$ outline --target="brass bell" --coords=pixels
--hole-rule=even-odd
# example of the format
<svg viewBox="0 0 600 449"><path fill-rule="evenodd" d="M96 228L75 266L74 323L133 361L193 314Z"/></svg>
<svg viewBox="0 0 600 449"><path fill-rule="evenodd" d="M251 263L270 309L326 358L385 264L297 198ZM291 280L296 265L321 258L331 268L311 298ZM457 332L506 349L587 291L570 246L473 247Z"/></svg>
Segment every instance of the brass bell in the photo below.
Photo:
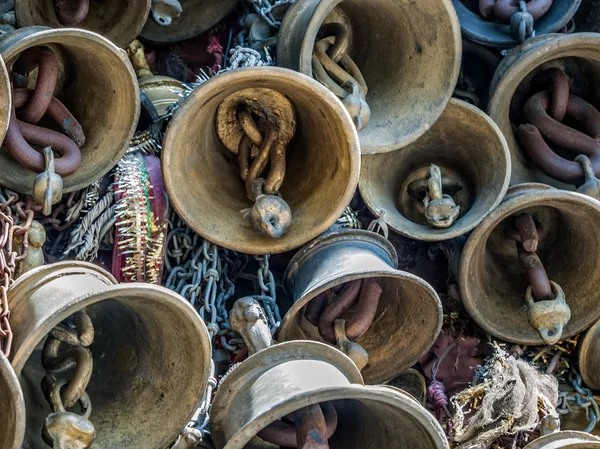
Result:
<svg viewBox="0 0 600 449"><path fill-rule="evenodd" d="M589 76L590 71L600 60L600 36L595 33L577 33L573 34L553 34L534 37L507 53L499 65L490 87L491 97L488 108L488 113L498 126L506 138L510 152L512 165L511 185L533 182L543 183L564 189L575 190L574 185L566 184L546 175L526 155L514 130L520 123L528 93L536 76L549 68L561 68L572 79L573 93L580 97L590 100L596 98L596 89L593 76Z"/></svg>
<svg viewBox="0 0 600 449"><path fill-rule="evenodd" d="M508 190L503 203L488 215L471 234L463 250L460 267L459 282L462 300L470 316L488 333L505 341L527 345L553 344L557 341L575 335L588 327L600 317L598 289L600 278L595 257L589 250L600 242L600 234L594 231L596 222L600 219L600 203L586 196L535 184L524 184Z"/></svg>
<svg viewBox="0 0 600 449"><path fill-rule="evenodd" d="M366 93L366 102L371 112L370 121L359 133L362 154L392 151L411 143L428 130L441 114L452 94L460 70L461 40L457 17L449 0L422 1L417 8L413 3L388 0L299 0L292 5L285 16L278 34L277 64L317 78L342 98L352 92L352 83L358 83ZM366 109L355 105L355 110L360 111Z"/></svg>
<svg viewBox="0 0 600 449"><path fill-rule="evenodd" d="M390 242L376 233L360 230L349 230L327 235L307 245L296 254L288 266L284 277L288 296L295 302L283 318L278 337L279 341L302 340L314 340L336 344L325 332L323 319L346 320L346 332L354 327L349 327L351 323L366 328L354 341L368 353L368 363L362 372L366 384L375 384L389 381L414 364L433 344L441 328L442 320L442 310L440 300L432 287L420 278L397 269L398 260L396 252ZM370 319L362 304L362 298L353 306L341 315L333 313L331 319L325 301L334 302L325 295L342 286L346 287L362 280L362 290L372 281L381 288L380 295L373 299L376 309L371 311Z"/></svg>
<svg viewBox="0 0 600 449"><path fill-rule="evenodd" d="M0 59L0 133L0 141L3 141L7 130L10 119L12 104L11 89L10 80L4 60L1 56Z"/></svg>
<svg viewBox="0 0 600 449"><path fill-rule="evenodd" d="M600 438L594 436L586 432L568 431L563 431L554 433L537 438L527 445L526 445L524 449L593 449L600 448Z"/></svg>
<svg viewBox="0 0 600 449"><path fill-rule="evenodd" d="M238 0L152 0L151 13L140 34L145 41L156 43L169 43L188 39L198 35L212 28L230 13L238 2Z"/></svg>
<svg viewBox="0 0 600 449"><path fill-rule="evenodd" d="M457 14L463 35L472 41L488 47L505 48L512 48L520 43L516 36L512 36L512 27L508 23L503 23L493 19L487 20L482 16L477 6L477 2L470 3L459 0L451 0ZM549 33L557 33L566 26L581 4L581 0L563 0L548 3L552 4L548 11L534 22L536 36L545 35ZM531 36L531 32L524 35L528 40Z"/></svg>
<svg viewBox="0 0 600 449"><path fill-rule="evenodd" d="M81 148L81 165L76 172L63 178L64 193L80 190L92 183L112 169L125 153L136 126L140 111L139 93L135 75L125 52L98 34L78 29L52 29L44 27L28 27L0 36L0 52L10 72L21 53L30 48L42 46L50 49L58 59L59 72L55 95L70 111L79 122L85 134L85 142ZM0 151L0 184L19 193L31 193L37 173L22 167L9 153L4 145Z"/></svg>
<svg viewBox="0 0 600 449"><path fill-rule="evenodd" d="M128 448L135 449L162 449L172 442L189 421L207 386L210 366L210 342L207 329L193 308L178 295L165 288L148 284L117 284L113 277L103 270L91 264L80 262L62 262L33 269L18 279L8 291L12 326L15 333L11 363L23 388L27 413L25 443L29 447L45 447L41 434L47 418L52 412L46 400L42 382L45 378L46 358L50 336L71 324L58 326L70 317L76 321L87 315L96 334L89 349L93 363L86 391L86 398L91 404L90 420L97 432L93 447L100 449ZM61 398L68 394L69 386L62 390Z"/></svg>
<svg viewBox="0 0 600 449"><path fill-rule="evenodd" d="M600 334L600 320L590 327L580 339L578 345L579 370L586 386L595 391L600 391L600 342L599 338Z"/></svg>
<svg viewBox="0 0 600 449"><path fill-rule="evenodd" d="M139 0L123 2L119 0L96 2L92 0L78 0L74 1L56 0L20 0L15 3L15 11L17 20L20 27L37 26L44 26L53 28L74 27L94 32L102 35L121 48L129 44L141 31L149 14L151 0Z"/></svg>
<svg viewBox="0 0 600 449"><path fill-rule="evenodd" d="M22 444L25 431L25 407L22 390L18 380L9 362L0 350L0 401L4 411L0 415L0 447L8 449L20 449Z"/></svg>
<svg viewBox="0 0 600 449"><path fill-rule="evenodd" d="M476 227L487 214L499 204L508 187L510 172L510 158L506 142L496 125L483 112L463 101L452 99L438 121L418 140L400 150L383 154L363 155L359 185L361 194L368 208L378 216L383 212L382 219L394 230L403 235L417 240L432 241L448 240L464 234ZM438 198L436 208L431 208L433 197Z"/></svg>
<svg viewBox="0 0 600 449"><path fill-rule="evenodd" d="M310 341L295 341L269 346L272 342L264 316L252 301L246 298L236 302L232 315L232 328L241 331L250 349L250 357L227 374L216 393L210 412L211 436L217 449L244 449L274 448L285 443L285 447L324 447L326 438L331 449L352 449L368 445L383 449L400 447L395 435L401 436L403 446L414 448L449 448L448 442L439 424L427 410L409 395L392 387L382 386L363 386L359 370L348 357L330 346ZM282 419L291 416L295 423Z"/></svg>
<svg viewBox="0 0 600 449"><path fill-rule="evenodd" d="M203 237L221 246L249 254L279 253L299 247L322 233L336 221L350 201L356 188L360 163L358 138L350 119L338 99L319 83L296 72L274 67L259 67L225 73L217 76L197 88L180 106L168 126L163 143L162 165L165 184L171 203L187 224ZM254 145L239 123L241 117L246 125L254 121L244 105L261 108L266 127L270 120L276 125L279 112L284 110L291 114L279 118L295 125L295 133L285 128L279 135L269 131L271 141L280 138L289 142L283 157L277 152L284 176L278 192L266 196L274 197L278 194L291 208L291 224L285 234L279 238L262 235L250 223L248 215L255 202L249 199L248 183L243 181L242 172L250 179L250 169L239 162L247 160L237 153L242 140ZM261 139L260 130L253 129L249 134L255 139ZM262 186L269 184L275 163L271 163L271 171Z"/></svg>

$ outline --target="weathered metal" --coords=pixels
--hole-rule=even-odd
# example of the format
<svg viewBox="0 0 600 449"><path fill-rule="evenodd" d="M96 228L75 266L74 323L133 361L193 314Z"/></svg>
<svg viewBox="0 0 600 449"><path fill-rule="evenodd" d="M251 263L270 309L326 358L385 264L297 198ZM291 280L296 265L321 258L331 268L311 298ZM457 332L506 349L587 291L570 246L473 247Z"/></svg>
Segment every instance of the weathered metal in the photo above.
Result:
<svg viewBox="0 0 600 449"><path fill-rule="evenodd" d="M375 280L381 291L374 316L368 314L371 322L364 334L355 341L367 351L369 364L363 369L363 376L369 385L389 381L416 362L433 344L442 325L442 312L440 300L432 287L420 278L396 269L397 263L396 251L385 238L372 232L359 230L347 230L337 233L333 233L320 238L301 249L294 257L287 268L285 275L286 290L294 303L283 319L278 336L279 341L304 340L328 341L319 331L321 322L316 326L311 323L307 313L314 303L323 298L323 293L361 279L363 283ZM350 323L359 311L355 306L340 317ZM346 333L350 330L346 324Z"/></svg>
<svg viewBox="0 0 600 449"><path fill-rule="evenodd" d="M600 391L600 331L600 320L589 328L584 335L580 338L578 346L579 370L585 384L593 390Z"/></svg>
<svg viewBox="0 0 600 449"><path fill-rule="evenodd" d="M167 129L163 144L162 165L166 188L172 205L189 226L206 239L223 247L250 254L274 254L299 247L322 233L336 221L352 198L357 184L360 163L358 137L348 114L337 98L319 83L301 74L271 66L229 72L217 76L197 88L178 109ZM251 88L266 88L274 90L285 96L291 101L298 119L295 136L286 149L286 175L279 191L291 209L292 221L287 233L280 238L276 239L258 234L242 212L253 206L240 177L240 167L235 154L220 141L214 119L220 104L234 93Z"/></svg>
<svg viewBox="0 0 600 449"><path fill-rule="evenodd" d="M208 30L214 26L230 13L238 2L238 0L223 0L215 2L214 0L181 0L177 1L167 0L152 0L152 13L139 34L145 40L156 43L169 43L188 39L198 35Z"/></svg>
<svg viewBox="0 0 600 449"><path fill-rule="evenodd" d="M600 32L600 1L596 0L584 0L574 16L575 32Z"/></svg>
<svg viewBox="0 0 600 449"><path fill-rule="evenodd" d="M361 73L368 91L365 99L371 112L369 123L359 134L362 154L392 151L411 143L428 130L442 112L452 94L460 69L461 43L458 22L449 0L422 1L417 7L414 3L383 0L366 2L359 0L299 0L291 6L285 16L278 34L277 59L278 65L299 71L304 74L323 79L318 67L314 74L313 55L316 41L330 35L333 27L343 28L348 31L326 52L331 59L342 64L341 57L346 55L350 73ZM343 87L326 83L337 91ZM355 105L355 118L362 108ZM352 60L358 71L352 69ZM342 77L334 76L340 83Z"/></svg>
<svg viewBox="0 0 600 449"><path fill-rule="evenodd" d="M550 319L556 323L563 323L566 317L568 321L562 330L562 338L567 338L581 332L600 317L598 302L597 286L600 280L596 258L590 256L589 249L600 243L600 235L590 231L600 216L600 203L581 194L524 184L510 189L503 203L488 215L469 237L462 254L459 281L462 300L468 312L478 325L493 336L509 342L528 345L543 345L547 339L557 339L560 328L557 324L551 328L537 320L538 315L546 313L544 302L554 303L557 307L541 321ZM526 269L519 260L517 245L505 232L507 220L527 212L533 217L539 236L536 252L549 278L562 288L566 304L559 300L558 290L553 286L553 301L542 300L525 307L529 281L525 275ZM540 328L539 332L530 323L533 317ZM566 316L565 305L570 311L570 320Z"/></svg>
<svg viewBox="0 0 600 449"><path fill-rule="evenodd" d="M543 436L534 440L525 447L525 449L593 449L600 448L600 438L594 436L586 432L568 431L563 431Z"/></svg>
<svg viewBox="0 0 600 449"><path fill-rule="evenodd" d="M68 1L64 0L20 0L15 3L15 12L19 27L40 26L56 28L75 27L97 33L102 35L119 47L124 48L140 33L148 17L150 9L151 0L138 0L123 2L116 0L99 2L87 0ZM82 7L88 6L87 11Z"/></svg>
<svg viewBox="0 0 600 449"><path fill-rule="evenodd" d="M68 109L81 125L85 135L85 142L81 148L81 166L74 173L63 178L65 192L70 192L84 188L109 171L122 157L134 132L140 109L138 88L134 73L125 53L103 37L88 31L77 29L51 29L44 27L28 27L3 35L0 39L0 53L11 71L22 53L33 47L45 47L52 51L58 61L59 72L55 95ZM9 155L4 146L0 152L0 163L2 167L1 184L20 193L31 193L36 173L23 167ZM31 133L31 143L46 146L48 134L45 130L37 141L37 131ZM27 128L34 125L19 123L24 136L27 141ZM48 112L51 117L60 118L60 106L55 105L56 113ZM71 140L57 131L53 133L67 140ZM66 124L63 129L76 130ZM45 159L39 153L39 162ZM49 111L54 111L51 101ZM77 133L70 132L77 140ZM55 163L60 167L60 158ZM104 69L98 70L98 65Z"/></svg>
<svg viewBox="0 0 600 449"><path fill-rule="evenodd" d="M12 108L12 101L10 78L3 58L0 56L0 134L0 140L3 141L9 125Z"/></svg>
<svg viewBox="0 0 600 449"><path fill-rule="evenodd" d="M259 438L257 434L272 423L300 409L317 404L330 403L336 411L338 420L337 429L328 442L330 449L385 448L399 447L395 435L402 439L402 443L414 448L449 448L448 443L441 427L427 410L411 397L390 387L363 386L359 371L349 358L336 349L318 342L308 341L294 341L279 344L257 352L228 374L218 389L211 410L211 435L217 449L252 449L276 447Z"/></svg>
<svg viewBox="0 0 600 449"><path fill-rule="evenodd" d="M51 410L40 386L45 370L42 365L41 354L47 335L61 323L77 312L84 311L88 314L95 329L94 343L90 346L94 361L90 382L86 390L93 406L90 418L98 432L93 447L104 449L119 447L163 449L174 440L190 418L206 388L210 365L210 342L206 328L191 306L178 295L162 287L146 284L116 284L114 278L95 265L79 262L63 262L44 266L30 271L14 282L8 293L15 333L12 364L23 388L27 413L25 443L33 447L44 447L41 431Z"/></svg>
<svg viewBox="0 0 600 449"><path fill-rule="evenodd" d="M452 0L455 9L459 19L462 32L471 41L491 47L502 48L511 48L516 46L520 43L516 36L511 37L511 24L505 21L520 13L516 10L519 2L504 0L489 3L496 3L494 10L500 13L503 21L495 21L487 19L481 15L478 1ZM532 31L538 36L557 32L566 26L577 10L582 0L554 0L548 10L537 19L547 0L533 2L542 7L531 8L527 6L528 11L533 22ZM531 32L524 37L531 37Z"/></svg>
<svg viewBox="0 0 600 449"><path fill-rule="evenodd" d="M0 415L0 447L8 449L20 449L22 444L25 431L25 407L22 390L16 375L4 354L0 350L0 401L3 411Z"/></svg>
<svg viewBox="0 0 600 449"><path fill-rule="evenodd" d="M498 66L490 87L491 97L488 109L489 116L496 122L506 138L511 155L512 164L511 185L529 182L541 182L565 189L574 190L574 186L560 181L546 174L529 159L521 146L514 130L521 124L525 123L524 112L526 103L532 93L537 92L534 88L544 90L557 82L564 84L564 81L538 78L539 75L551 69L550 73L560 69L568 75L571 94L585 99L593 105L597 107L598 90L592 74L600 62L600 35L592 33L576 33L571 35L555 34L540 36L530 39L524 44L510 51ZM560 103L547 111L550 116L555 115L561 108ZM571 166L576 168L579 174L583 174L583 169L578 162L570 162ZM542 87L534 86L534 82ZM558 88L557 94L563 90ZM554 104L553 98L549 103Z"/></svg>
<svg viewBox="0 0 600 449"><path fill-rule="evenodd" d="M424 241L442 241L462 235L476 227L487 214L499 204L508 187L511 164L507 144L498 127L480 110L460 100L452 99L438 121L417 141L400 150L384 154L363 156L359 185L361 194L369 210L384 221L394 230L405 236ZM426 211L424 201L427 191L427 176L431 163L441 167L442 185L445 194L449 193L460 208L458 219L450 226L445 228L434 228L429 225L425 215Z"/></svg>

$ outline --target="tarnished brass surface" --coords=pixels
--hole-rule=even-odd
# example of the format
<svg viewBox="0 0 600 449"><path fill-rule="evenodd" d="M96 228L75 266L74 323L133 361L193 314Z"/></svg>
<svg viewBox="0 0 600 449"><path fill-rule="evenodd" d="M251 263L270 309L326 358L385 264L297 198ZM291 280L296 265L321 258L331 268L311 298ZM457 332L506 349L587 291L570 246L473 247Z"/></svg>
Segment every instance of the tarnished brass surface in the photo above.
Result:
<svg viewBox="0 0 600 449"><path fill-rule="evenodd" d="M0 56L0 141L3 141L7 130L10 118L12 104L11 87L9 75L3 58Z"/></svg>
<svg viewBox="0 0 600 449"><path fill-rule="evenodd" d="M15 334L12 364L23 388L27 412L26 443L30 447L43 448L41 432L50 409L40 388L41 380L45 373L41 363L41 352L48 332L76 311L85 310L93 322L96 334L90 349L93 355L94 365L87 392L93 405L91 418L97 432L94 448L164 449L174 439L189 420L207 385L210 363L210 343L207 330L194 309L178 295L163 287L147 284L117 284L113 277L103 270L91 264L79 262L62 262L33 269L17 280L8 292L11 309L11 321Z"/></svg>
<svg viewBox="0 0 600 449"><path fill-rule="evenodd" d="M22 444L25 431L25 406L22 392L17 377L5 356L0 351L0 404L2 404L2 410L0 413L0 447L7 449L20 449Z"/></svg>
<svg viewBox="0 0 600 449"><path fill-rule="evenodd" d="M432 287L420 278L397 269L397 254L389 241L375 233L359 230L349 230L328 235L307 245L294 256L285 273L286 290L294 303L283 319L278 336L279 341L310 339L324 342L316 327L305 318L306 306L319 294L333 287L358 279L375 278L383 289L374 320L365 334L356 342L368 351L369 363L362 372L366 383L373 384L389 381L416 362L432 345L440 330L442 322L442 310L440 300Z"/></svg>
<svg viewBox="0 0 600 449"><path fill-rule="evenodd" d="M139 34L145 23L149 13L151 0L107 0L101 1L91 0L89 11L85 19L74 27L91 31L102 35L120 47L125 47ZM54 7L55 0L17 0L15 4L15 11L17 20L20 27L37 26L45 26L55 28L63 28L56 15Z"/></svg>
<svg viewBox="0 0 600 449"><path fill-rule="evenodd" d="M368 208L378 217L383 210L383 220L394 230L408 237L428 241L442 241L462 235L476 227L487 214L499 204L508 187L510 172L510 158L506 142L497 126L480 110L460 100L452 99L438 121L417 141L400 150L383 154L363 156L359 185L361 194ZM445 228L434 228L428 225L424 209L423 194L418 198L410 194L413 184L425 181L431 164L437 164L441 169L443 185L446 177L443 193L450 193L460 208L459 216L455 223ZM453 184L459 185L449 190Z"/></svg>
<svg viewBox="0 0 600 449"><path fill-rule="evenodd" d="M412 368L410 368L389 382L386 386L395 388L406 393L424 406L426 406L427 398L427 382L424 376L420 372Z"/></svg>
<svg viewBox="0 0 600 449"><path fill-rule="evenodd" d="M345 22L351 33L347 53L360 69L368 87L367 102L371 111L370 123L359 133L362 154L392 151L411 143L430 128L443 111L452 94L460 70L461 40L458 21L450 0L434 0L423 2L407 2L387 0L299 0L287 11L278 35L277 64L313 77L312 57L319 30L324 23Z"/></svg>
<svg viewBox="0 0 600 449"><path fill-rule="evenodd" d="M182 11L179 17L173 18L170 24L166 26L161 26L155 22L153 18L149 17L140 34L141 38L150 42L161 43L174 42L191 38L208 30L214 26L233 10L239 0L179 0Z"/></svg>
<svg viewBox="0 0 600 449"><path fill-rule="evenodd" d="M588 433L573 431L562 431L552 434L546 435L536 439L527 445L524 449L591 449L600 448L600 438L594 436Z"/></svg>
<svg viewBox="0 0 600 449"><path fill-rule="evenodd" d="M262 440L255 435L272 422L303 407L330 401L338 413L338 427L328 444L331 449L377 448L382 449L408 447L419 449L448 448L448 443L442 429L429 412L409 396L388 387L363 386L360 374L352 362L339 351L329 346L315 342L302 341L282 343L263 350L250 357L226 377L216 394L211 411L211 435L217 449L272 449L276 448Z"/></svg>
<svg viewBox="0 0 600 449"><path fill-rule="evenodd" d="M600 242L596 224L600 219L600 203L584 195L550 188L539 189L537 184L516 186L517 193L509 189L506 200L496 209L490 213L472 233L463 250L460 267L459 283L463 302L469 314L485 331L505 341L528 345L540 345L545 344L537 330L530 326L525 299L528 281L518 257L515 242L506 236L504 226L507 218L525 212L531 214L539 228L540 237L537 253L542 262L549 279L560 285L564 291L571 316L563 331L563 338L567 338L584 330L600 317L600 268L598 259L593 250Z"/></svg>
<svg viewBox="0 0 600 449"><path fill-rule="evenodd" d="M523 45L516 47L507 54L498 67L490 86L491 97L488 109L489 116L497 123L506 138L510 151L512 164L511 185L529 182L541 182L565 189L573 190L575 186L561 183L543 173L525 156L513 131L515 125L511 119L511 107L515 109L520 97L526 94L532 80L537 74L550 67L560 67L573 79L572 88L574 94L582 97L596 106L600 104L600 86L596 81L600 74L600 35L595 33L576 33L574 34L552 34L540 36L530 39Z"/></svg>
<svg viewBox="0 0 600 449"><path fill-rule="evenodd" d="M316 237L328 229L343 212L353 195L357 185L360 163L358 137L348 114L337 98L323 86L308 77L289 70L272 67L261 67L228 72L217 76L200 86L186 99L169 124L163 143L162 167L166 189L173 206L190 227L203 237L221 246L249 254L277 253L296 248ZM275 239L258 234L241 212L252 207L253 202L247 198L236 156L220 142L214 121L219 105L230 95L243 89L260 87L273 89L288 97L294 106L298 122L295 136L287 148L286 175L280 190L292 213L292 222L285 236Z"/></svg>
<svg viewBox="0 0 600 449"><path fill-rule="evenodd" d="M80 29L52 29L44 27L29 27L20 29L0 37L0 52L10 72L20 53L27 49L38 46L46 46L55 53L59 64L58 84L55 95L72 112L83 128L86 138L85 143L81 148L81 166L73 175L63 177L64 189L66 193L82 189L92 183L112 169L122 157L135 130L140 111L140 102L136 78L125 52L100 35ZM8 153L7 148L0 149L0 184L20 193L31 193L36 173L21 167Z"/></svg>
<svg viewBox="0 0 600 449"><path fill-rule="evenodd" d="M579 366L580 372L586 386L593 390L600 391L600 321L598 321L587 330L584 336L580 338L578 346Z"/></svg>

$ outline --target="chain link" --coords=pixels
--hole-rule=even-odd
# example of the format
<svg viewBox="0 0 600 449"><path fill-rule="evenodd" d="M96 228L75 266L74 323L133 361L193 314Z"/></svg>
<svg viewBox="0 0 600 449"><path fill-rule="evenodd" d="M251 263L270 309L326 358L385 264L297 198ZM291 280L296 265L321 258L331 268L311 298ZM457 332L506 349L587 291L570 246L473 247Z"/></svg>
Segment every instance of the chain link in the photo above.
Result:
<svg viewBox="0 0 600 449"><path fill-rule="evenodd" d="M559 396L557 410L559 414L566 415L572 412L571 404L574 403L579 407L585 409L586 418L588 419L588 426L582 431L587 432L591 432L596 425L600 416L600 408L591 390L582 385L582 379L579 373L573 368L569 373L569 381L574 391L560 391Z"/></svg>
<svg viewBox="0 0 600 449"><path fill-rule="evenodd" d="M258 285L260 289L260 294L252 296L255 300L260 301L265 311L270 331L273 336L277 332L281 323L281 316L277 302L276 283L273 274L269 268L269 255L262 256L255 256L255 258L259 264L259 268L257 272L258 281Z"/></svg>

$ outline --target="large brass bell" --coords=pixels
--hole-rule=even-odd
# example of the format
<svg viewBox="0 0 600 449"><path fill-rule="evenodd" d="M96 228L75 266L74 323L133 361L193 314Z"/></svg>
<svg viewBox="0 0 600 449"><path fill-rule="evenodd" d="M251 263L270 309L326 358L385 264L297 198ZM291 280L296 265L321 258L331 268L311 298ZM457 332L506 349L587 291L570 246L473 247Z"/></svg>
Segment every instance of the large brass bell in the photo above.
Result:
<svg viewBox="0 0 600 449"><path fill-rule="evenodd" d="M277 64L320 79L342 98L351 95L346 104L358 128L362 110L352 85L367 88L365 101L371 113L368 123L359 133L362 154L391 151L409 144L425 132L441 114L452 94L460 69L461 46L460 33L457 17L449 0L436 0L419 3L418 8L411 2L384 0L299 0L292 5L285 16L278 34Z"/></svg>
<svg viewBox="0 0 600 449"><path fill-rule="evenodd" d="M22 444L25 431L25 407L22 390L17 378L9 362L1 351L0 354L0 404L2 404L2 413L0 413L0 447L8 449L20 449Z"/></svg>
<svg viewBox="0 0 600 449"><path fill-rule="evenodd" d="M600 66L600 35L593 33L577 33L573 34L553 34L535 37L508 52L498 67L490 86L491 97L488 109L489 115L496 123L506 138L510 151L512 164L511 185L530 182L539 182L574 191L574 186L560 182L542 172L525 154L515 133L516 127L519 123L515 120L522 112L525 104L526 96L535 77L546 69L553 67L563 69L572 80L572 93L594 103L597 97L598 87L593 74Z"/></svg>
<svg viewBox="0 0 600 449"><path fill-rule="evenodd" d="M442 310L440 300L432 287L420 278L397 269L397 254L391 243L381 236L372 232L359 230L349 230L327 235L301 249L290 262L285 274L286 291L294 303L283 319L278 336L280 341L308 339L336 344L356 362L352 351L360 351L360 346L367 354L369 360L362 373L367 384L374 384L389 381L416 362L432 345L440 330L442 322ZM338 287L350 288L356 282L362 282L361 296L355 304L343 314L334 313L330 316L324 300L334 301L326 296ZM345 330L350 334L353 327L363 327L362 332L348 350L341 343L348 345L343 327L340 341L337 326L335 330L338 342L329 339L322 320L329 320L334 327L337 320L345 320ZM380 287L380 296L372 298L362 298L363 290L369 287L369 281ZM369 301L373 303L370 313L362 301Z"/></svg>
<svg viewBox="0 0 600 449"><path fill-rule="evenodd" d="M15 11L17 20L20 27L35 26L45 26L55 28L69 27L85 29L102 35L120 47L125 47L139 34L145 23L149 13L151 0L129 0L125 2L118 0L112 0L99 2L92 0L20 0L15 3Z"/></svg>
<svg viewBox="0 0 600 449"><path fill-rule="evenodd" d="M600 438L594 436L586 432L568 431L563 431L543 436L534 440L525 447L525 449L593 449L600 448Z"/></svg>
<svg viewBox="0 0 600 449"><path fill-rule="evenodd" d="M585 384L591 389L600 392L600 320L588 329L584 335L580 339L578 346L579 370Z"/></svg>
<svg viewBox="0 0 600 449"><path fill-rule="evenodd" d="M157 43L166 43L180 41L194 37L210 29L218 23L233 10L239 0L152 0L151 13L140 35L145 40Z"/></svg>
<svg viewBox="0 0 600 449"><path fill-rule="evenodd" d="M136 78L125 52L100 35L80 29L52 29L44 27L26 27L0 37L0 53L11 71L21 52L34 47L44 47L51 50L58 61L59 72L55 95L70 111L79 122L85 134L85 142L81 148L81 164L74 174L63 177L64 193L82 189L92 183L112 169L123 156L133 135L140 112L140 101ZM21 166L8 152L4 145L0 151L0 184L20 193L31 193L37 173Z"/></svg>
<svg viewBox="0 0 600 449"><path fill-rule="evenodd" d="M600 236L594 224L600 219L600 203L581 194L554 189L548 186L522 184L510 189L503 203L488 215L469 237L462 254L459 279L462 300L469 314L486 332L505 341L528 345L554 344L558 340L572 336L584 330L600 317L599 296L600 273L597 258L589 249L600 243Z"/></svg>
<svg viewBox="0 0 600 449"><path fill-rule="evenodd" d="M171 120L163 142L162 166L166 189L173 206L190 227L203 237L223 247L250 254L277 253L299 247L322 233L336 221L352 198L357 184L360 160L358 138L351 120L338 99L322 85L304 75L285 69L270 67L261 67L229 72L217 76L200 86L187 98ZM295 125L295 134L289 128L282 131L279 137L289 142L284 155L277 153L279 166L284 176L278 192L263 196L274 200L278 208L284 201L290 207L284 215L292 221L286 232L278 238L259 234L247 214L256 206L249 198L248 183L241 180L242 167L238 151L239 144L248 137L239 125L241 116L247 125L255 120L245 107L268 105L261 113L266 122L284 120ZM262 185L268 185L275 164L271 162L271 172ZM277 114L283 110L293 113L284 117ZM270 130L271 143L279 136Z"/></svg>
<svg viewBox="0 0 600 449"><path fill-rule="evenodd" d="M508 187L510 172L510 158L506 142L497 126L480 110L460 100L452 99L438 121L419 139L406 147L394 152L363 156L359 185L362 196L368 208L397 232L414 239L429 241L447 240L464 234L477 226L485 216L499 204Z"/></svg>
<svg viewBox="0 0 600 449"><path fill-rule="evenodd" d="M439 424L429 412L412 397L392 387L362 385L361 373L349 358L336 349L318 342L306 341L287 342L272 346L268 327L252 299L244 298L234 305L231 324L233 329L240 330L248 344L250 357L227 374L217 392L210 411L211 436L217 449L259 449L275 448L284 443L284 447L328 447L333 449L374 448L448 448L448 442ZM282 419L290 415L296 420L294 425Z"/></svg>
<svg viewBox="0 0 600 449"><path fill-rule="evenodd" d="M62 426L76 426L89 433L88 429L77 416L67 415L59 402L55 410L51 410L44 394L56 394L56 390L47 391L42 387L48 377L42 364L49 332L56 332L56 326L70 317L76 321L84 310L93 325L95 336L90 348L93 364L89 385L80 400L83 409L91 408L90 420L97 433L92 447L100 449L128 448L135 449L163 449L174 440L189 420L203 395L208 381L210 362L210 343L207 329L193 308L178 295L162 287L146 284L117 284L113 277L103 270L91 264L78 262L62 262L36 268L23 275L10 288L8 294L11 311L11 322L15 335L11 362L23 389L27 413L25 444L29 447L45 448L41 433L47 423L47 432L55 432ZM66 386L61 395L68 395Z"/></svg>

